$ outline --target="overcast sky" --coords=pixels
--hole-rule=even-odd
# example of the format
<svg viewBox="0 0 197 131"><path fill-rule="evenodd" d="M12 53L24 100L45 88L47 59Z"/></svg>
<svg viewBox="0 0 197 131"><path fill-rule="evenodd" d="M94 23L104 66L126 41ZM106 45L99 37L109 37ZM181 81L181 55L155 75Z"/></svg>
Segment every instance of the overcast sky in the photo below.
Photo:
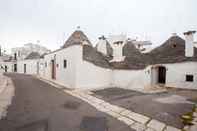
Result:
<svg viewBox="0 0 197 131"><path fill-rule="evenodd" d="M176 32L182 36L182 32L189 30L197 30L197 0L0 0L0 43L4 48L9 49L12 47L21 46L26 43L30 42L35 43L39 39L41 44L52 50L59 48L72 32L79 26L89 38L93 42L97 41L97 38L101 35L107 36L111 34L126 34L132 38L138 37L139 40L151 40L156 45L160 44L166 40L173 32Z"/></svg>

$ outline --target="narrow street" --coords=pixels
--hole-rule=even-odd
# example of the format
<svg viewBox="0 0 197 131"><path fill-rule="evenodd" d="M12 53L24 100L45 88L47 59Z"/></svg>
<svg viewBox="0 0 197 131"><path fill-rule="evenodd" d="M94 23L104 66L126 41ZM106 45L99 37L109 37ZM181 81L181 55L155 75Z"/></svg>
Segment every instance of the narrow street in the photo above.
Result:
<svg viewBox="0 0 197 131"><path fill-rule="evenodd" d="M60 90L29 75L15 74L7 74L8 77L11 77L15 86L15 95L12 102L11 106L8 108L8 112L7 117L0 120L0 131L131 131L131 129L125 124L109 116L104 113L98 111L93 107L86 103L81 100L67 94Z"/></svg>

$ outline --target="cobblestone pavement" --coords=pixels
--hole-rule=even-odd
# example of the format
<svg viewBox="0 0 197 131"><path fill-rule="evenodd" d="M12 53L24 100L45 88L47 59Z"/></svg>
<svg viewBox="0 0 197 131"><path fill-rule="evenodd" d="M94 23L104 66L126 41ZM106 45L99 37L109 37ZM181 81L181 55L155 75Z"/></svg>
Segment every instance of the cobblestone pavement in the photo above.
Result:
<svg viewBox="0 0 197 131"><path fill-rule="evenodd" d="M61 89L58 89L51 85L37 79L31 76L19 74L7 74L12 79L15 86L15 95L11 105L8 109L7 116L0 120L0 131L135 131L126 124L109 115L98 110L86 102L76 97L71 96L70 94L66 93Z"/></svg>

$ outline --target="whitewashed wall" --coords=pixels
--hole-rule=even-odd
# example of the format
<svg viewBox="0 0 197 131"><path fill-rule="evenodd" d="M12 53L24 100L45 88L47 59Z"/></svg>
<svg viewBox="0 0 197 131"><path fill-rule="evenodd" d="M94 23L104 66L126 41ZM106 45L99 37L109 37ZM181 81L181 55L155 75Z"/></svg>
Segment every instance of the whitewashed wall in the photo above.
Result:
<svg viewBox="0 0 197 131"><path fill-rule="evenodd" d="M145 87L145 86L149 86L150 84L150 71L149 73L147 69L143 70L113 70L112 75L112 82L114 86L123 88L132 89L141 89Z"/></svg>
<svg viewBox="0 0 197 131"><path fill-rule="evenodd" d="M56 54L56 67L58 63L58 67L56 69L56 78L55 82L61 84L70 88L89 89L99 88L114 87L118 87L132 89L141 89L150 85L156 83L158 75L157 70L152 71L151 67L156 65L149 66L145 69L141 70L113 70L104 68L97 66L92 63L83 60L82 51L82 46L76 45L58 51L50 54L46 55L43 62L47 62L47 67L45 67L43 72L43 77L51 79L51 61ZM195 87L197 84L197 62L184 62L186 63L166 64L159 64L162 66L166 67L167 71L166 72L166 85L173 87ZM185 74L194 74L194 82L185 82ZM67 68L63 68L63 61L67 59Z"/></svg>
<svg viewBox="0 0 197 131"><path fill-rule="evenodd" d="M76 87L82 89L90 89L101 88L110 87L111 85L111 70L109 69L104 68L97 66L92 63L88 62L84 60L83 61L82 54L82 46L80 46L80 50L77 55L77 61L76 66L77 64L76 77Z"/></svg>
<svg viewBox="0 0 197 131"><path fill-rule="evenodd" d="M75 86L76 80L76 55L79 51L79 47L81 46L75 45L74 45L67 48L60 50L56 52L51 53L47 55L45 55L44 60L45 64L47 61L47 67L45 67L44 76L45 78L50 79L51 79L51 69L52 67L51 60L53 60L56 54L56 80L53 80L59 84L63 85L69 88L76 88L76 84ZM67 67L65 68L64 69L63 64L64 60L67 60Z"/></svg>
<svg viewBox="0 0 197 131"><path fill-rule="evenodd" d="M45 72L45 63L44 58L43 58L39 60L39 70L38 75L40 76L44 76Z"/></svg>
<svg viewBox="0 0 197 131"><path fill-rule="evenodd" d="M38 67L39 61L39 59L34 59L30 60L23 60L17 61L17 72L20 73L24 73L24 64L26 64L26 73L24 74L31 74L35 75L38 74L39 70L39 65Z"/></svg>
<svg viewBox="0 0 197 131"><path fill-rule="evenodd" d="M171 64L166 64L164 65L166 68L167 69L166 74L166 85L169 86L173 87L190 88L196 88L197 90L197 62L185 62L181 63ZM186 74L190 74L194 75L194 82L188 82L184 81L186 80Z"/></svg>

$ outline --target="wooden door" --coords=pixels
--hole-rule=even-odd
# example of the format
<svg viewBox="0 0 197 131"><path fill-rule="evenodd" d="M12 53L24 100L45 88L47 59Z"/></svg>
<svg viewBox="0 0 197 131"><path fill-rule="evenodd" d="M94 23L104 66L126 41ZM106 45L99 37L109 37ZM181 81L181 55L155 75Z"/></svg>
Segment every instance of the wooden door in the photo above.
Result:
<svg viewBox="0 0 197 131"><path fill-rule="evenodd" d="M51 70L51 75L52 79L56 79L56 70L55 61L53 60L51 60L51 65L52 63Z"/></svg>
<svg viewBox="0 0 197 131"><path fill-rule="evenodd" d="M166 80L166 68L164 67L159 67L158 72L158 83L165 84Z"/></svg>

